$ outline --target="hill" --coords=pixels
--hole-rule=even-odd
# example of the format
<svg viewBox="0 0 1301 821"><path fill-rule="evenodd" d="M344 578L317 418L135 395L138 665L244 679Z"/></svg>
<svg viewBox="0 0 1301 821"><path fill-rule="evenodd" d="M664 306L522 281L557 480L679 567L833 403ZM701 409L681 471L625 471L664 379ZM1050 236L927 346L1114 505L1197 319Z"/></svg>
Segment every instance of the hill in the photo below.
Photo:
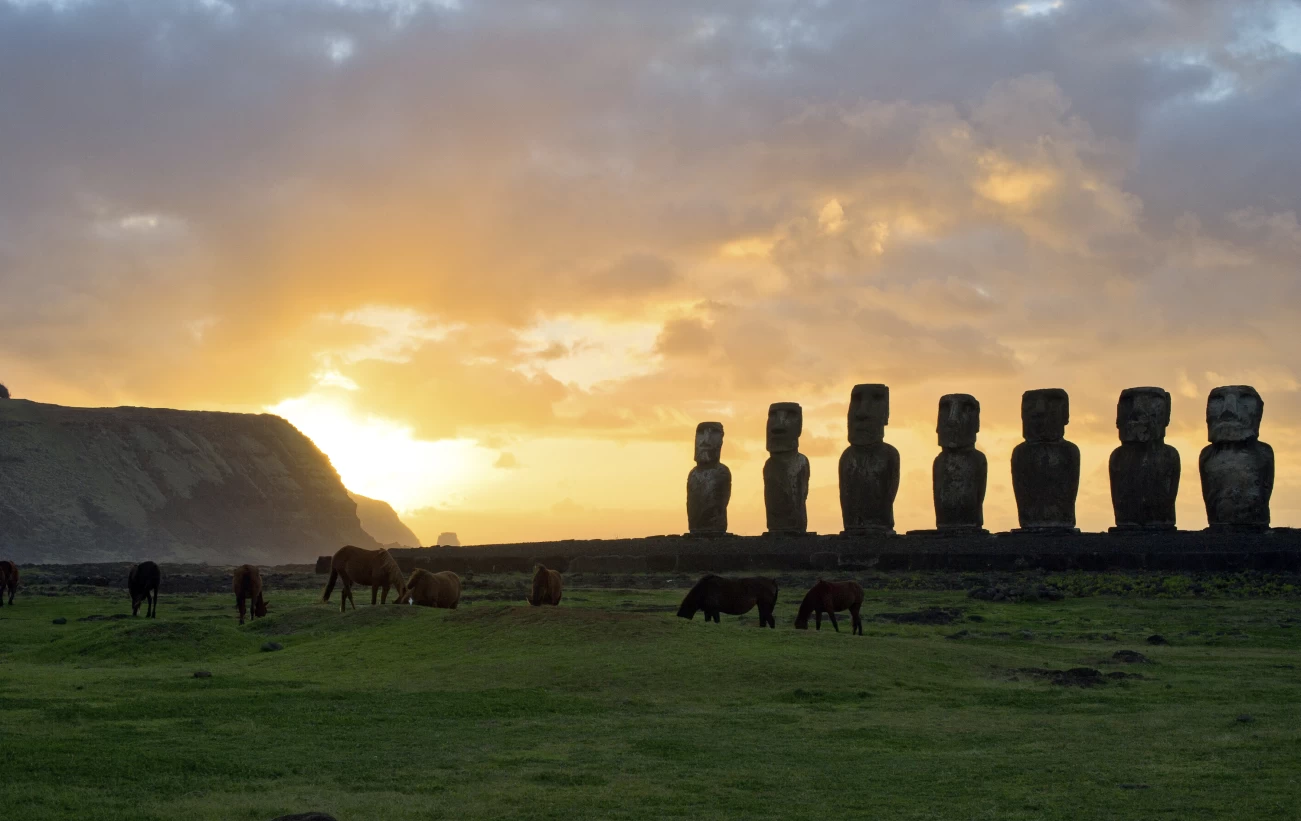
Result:
<svg viewBox="0 0 1301 821"><path fill-rule="evenodd" d="M362 528L355 504L326 456L291 424L278 416L121 407L96 409L72 408L18 400L0 400L0 555L21 562L84 562L152 559L179 562L237 563L247 561L266 563L312 561L346 543L373 548L378 543Z"/></svg>
<svg viewBox="0 0 1301 821"><path fill-rule="evenodd" d="M421 542L415 533L404 524L390 505L386 502L369 498L353 492L348 493L357 506L357 513L363 529L378 542L385 545L396 544L405 547L421 547Z"/></svg>

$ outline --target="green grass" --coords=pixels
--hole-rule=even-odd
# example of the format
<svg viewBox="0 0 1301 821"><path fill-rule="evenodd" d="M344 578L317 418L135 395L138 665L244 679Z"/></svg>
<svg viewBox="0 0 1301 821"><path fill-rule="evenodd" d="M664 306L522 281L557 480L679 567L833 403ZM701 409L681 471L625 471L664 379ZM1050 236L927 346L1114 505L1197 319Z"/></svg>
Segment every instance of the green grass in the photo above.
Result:
<svg viewBox="0 0 1301 821"><path fill-rule="evenodd" d="M367 604L342 616L308 591L271 593L273 616L240 628L228 595L163 596L157 621L76 622L82 616L130 612L125 596L23 596L0 612L0 804L7 819L260 819L316 808L344 819L807 818L969 819L1216 818L1294 819L1301 788L1301 603L1296 599L1071 598L1057 603L993 604L942 591L870 591L864 613L907 612L930 606L965 607L961 623L937 626L895 624L867 618L865 637L791 629L796 595L784 591L775 631L758 631L754 614L713 626L672 617L683 590L575 590L559 610L481 601L452 612ZM1093 688L1063 687L1018 670L1083 666L1143 675ZM1137 649L1152 665L1112 664L1117 649ZM1169 646L1147 645L1152 633L1165 635ZM260 652L267 640L285 645L281 652Z"/></svg>

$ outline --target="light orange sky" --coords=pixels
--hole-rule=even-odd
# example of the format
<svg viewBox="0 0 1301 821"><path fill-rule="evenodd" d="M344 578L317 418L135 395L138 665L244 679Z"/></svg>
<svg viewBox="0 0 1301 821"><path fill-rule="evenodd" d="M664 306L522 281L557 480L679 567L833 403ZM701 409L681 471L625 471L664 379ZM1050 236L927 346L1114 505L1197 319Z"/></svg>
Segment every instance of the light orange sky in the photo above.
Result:
<svg viewBox="0 0 1301 821"><path fill-rule="evenodd" d="M1148 2L658 4L573 0L527 7L495 0L302 0L288 4L175 0L127 10L107 1L0 3L0 111L23 111L0 122L0 377L20 397L72 405L129 404L281 413L318 441L352 490L392 502L426 543L450 529L466 543L682 532L695 423L722 420L734 486L730 518L735 533L762 532L763 422L770 401L800 401L806 410L802 450L811 458L810 528L840 531L836 475L850 386L880 380L893 388L889 440L902 452L898 529L931 527L930 472L938 396L963 391L979 397L990 480L985 519L992 530L1015 526L1008 465L1023 389L1062 386L1072 395L1068 437L1082 447L1080 526L1097 531L1112 524L1106 472L1119 390L1150 383L1175 396L1170 440L1183 455L1180 526L1205 526L1197 470L1206 393L1219 384L1254 383L1266 400L1262 438L1277 450L1274 523L1301 526L1301 281L1301 167L1294 150L1301 123L1301 12L1295 2L1207 4Z"/></svg>

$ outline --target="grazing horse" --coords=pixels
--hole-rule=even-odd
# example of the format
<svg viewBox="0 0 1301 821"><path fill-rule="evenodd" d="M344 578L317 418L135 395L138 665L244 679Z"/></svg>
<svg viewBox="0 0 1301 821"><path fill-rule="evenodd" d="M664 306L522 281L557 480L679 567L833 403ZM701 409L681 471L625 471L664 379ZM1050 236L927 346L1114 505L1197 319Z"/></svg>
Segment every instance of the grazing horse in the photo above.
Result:
<svg viewBox="0 0 1301 821"><path fill-rule="evenodd" d="M386 604L389 587L396 588L399 603L407 598L406 586L401 570L386 549L368 550L347 544L333 555L330 576L322 597L322 603L328 601L337 580L341 579L343 584L341 596L341 613L350 601L356 610L351 590L353 582L363 586L372 586L372 606L376 603L377 591L382 585L383 591L382 602Z"/></svg>
<svg viewBox="0 0 1301 821"><path fill-rule="evenodd" d="M129 573L128 580L128 587L132 602L133 616L138 616L138 609L142 603L147 603L146 612L146 618L156 618L156 610L161 574L157 564L152 561L144 561L134 566Z"/></svg>
<svg viewBox="0 0 1301 821"><path fill-rule="evenodd" d="M4 606L4 592L8 591L8 603L12 606L19 579L19 571L16 563L3 559L0 563L0 606Z"/></svg>
<svg viewBox="0 0 1301 821"><path fill-rule="evenodd" d="M820 630L822 612L828 613L833 627L838 633L838 626L835 613L848 609L852 617L852 634L862 635L862 627L860 611L864 596L863 588L856 581L830 582L820 579L808 592L801 603L794 625L796 629L807 629L810 613L814 614L816 629Z"/></svg>
<svg viewBox="0 0 1301 821"><path fill-rule="evenodd" d="M240 625L245 624L245 602L247 598L251 603L251 619L265 617L267 613L267 603L263 598L263 587L259 569L253 565L245 564L235 569L233 576L233 591L236 598Z"/></svg>
<svg viewBox="0 0 1301 821"><path fill-rule="evenodd" d="M680 618L692 619L697 611L703 611L707 621L719 622L719 614L742 615L758 605L761 628L767 626L775 629L773 613L778 593L778 585L774 580L763 577L732 579L710 574L701 578L685 597L677 613Z"/></svg>
<svg viewBox="0 0 1301 821"><path fill-rule="evenodd" d="M562 590L562 577L559 572L539 564L535 565L531 596L525 598L532 606L548 605L557 605L561 602Z"/></svg>
<svg viewBox="0 0 1301 821"><path fill-rule="evenodd" d="M450 571L434 573L423 569L416 569L408 580L406 592L401 601L409 600L415 605L447 609L457 609L461 592L461 581L458 575Z"/></svg>

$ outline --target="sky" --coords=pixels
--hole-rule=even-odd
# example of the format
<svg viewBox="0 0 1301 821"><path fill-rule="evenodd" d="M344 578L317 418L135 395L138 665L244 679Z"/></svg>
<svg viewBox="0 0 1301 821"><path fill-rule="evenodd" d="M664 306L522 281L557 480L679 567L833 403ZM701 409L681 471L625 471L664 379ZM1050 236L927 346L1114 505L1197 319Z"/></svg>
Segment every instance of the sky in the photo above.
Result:
<svg viewBox="0 0 1301 821"><path fill-rule="evenodd" d="M20 398L77 406L133 405L280 413L317 441L351 490L391 502L426 544L450 530L467 543L682 533L696 422L721 420L733 483L731 530L762 533L763 430L768 403L795 400L806 412L801 449L811 460L810 529L840 531L836 460L846 444L845 411L853 383L887 382L893 395L887 439L901 451L898 529L933 527L930 476L939 396L971 392L982 402L980 446L991 464L985 523L996 531L1016 526L1008 458L1020 438L1019 397L1027 388L1063 387L1072 397L1068 436L1083 452L1078 521L1088 531L1113 524L1106 468L1122 388L1161 385L1174 396L1169 440L1183 457L1179 526L1205 526L1197 469L1207 392L1218 384L1254 384L1266 401L1262 436L1277 452L1274 523L1301 527L1301 92L1301 7L1295 2L1104 0L981 2L503 0L0 0L0 379Z"/></svg>

